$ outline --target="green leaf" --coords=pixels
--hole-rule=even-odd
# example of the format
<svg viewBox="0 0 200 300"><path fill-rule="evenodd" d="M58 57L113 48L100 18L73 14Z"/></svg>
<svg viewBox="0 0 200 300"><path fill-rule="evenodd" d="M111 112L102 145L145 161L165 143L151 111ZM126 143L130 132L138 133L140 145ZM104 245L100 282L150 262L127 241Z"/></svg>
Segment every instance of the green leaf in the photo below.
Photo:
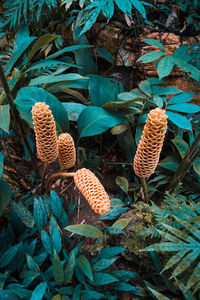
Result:
<svg viewBox="0 0 200 300"><path fill-rule="evenodd" d="M13 208L22 222L23 222L25 226L29 228L33 228L34 226L34 220L32 215L28 209L22 204L16 204L18 203L14 202L14 200L12 204Z"/></svg>
<svg viewBox="0 0 200 300"><path fill-rule="evenodd" d="M137 11L138 9L138 11L142 16L145 20L146 18L146 11L142 3L142 1L136 0L131 0L132 5L134 6Z"/></svg>
<svg viewBox="0 0 200 300"><path fill-rule="evenodd" d="M193 164L193 168L195 172L199 175L200 175L200 158L198 157L194 160Z"/></svg>
<svg viewBox="0 0 200 300"><path fill-rule="evenodd" d="M146 94L147 96L151 96L151 86L148 80L143 80L145 81L141 81L139 85L140 90Z"/></svg>
<svg viewBox="0 0 200 300"><path fill-rule="evenodd" d="M163 88L159 86L152 86L152 94L155 95L163 96L168 95L179 94L181 91L178 89L173 87L169 87Z"/></svg>
<svg viewBox="0 0 200 300"><path fill-rule="evenodd" d="M117 207L121 207L126 205L125 204L121 199L116 198L112 198L111 201L111 208Z"/></svg>
<svg viewBox="0 0 200 300"><path fill-rule="evenodd" d="M113 264L118 258L119 257L112 257L110 258L103 258L99 260L94 264L92 268L93 268L93 271L98 272L103 270L107 268Z"/></svg>
<svg viewBox="0 0 200 300"><path fill-rule="evenodd" d="M33 213L35 228L40 231L42 229L45 227L47 220L47 214L46 207L45 207L42 199L40 198L37 199L35 196L34 201L34 206Z"/></svg>
<svg viewBox="0 0 200 300"><path fill-rule="evenodd" d="M153 289L148 286L147 287L153 296L155 296L156 299L161 300L171 300L169 298L160 293Z"/></svg>
<svg viewBox="0 0 200 300"><path fill-rule="evenodd" d="M29 86L33 86L45 84L50 84L59 82L76 81L87 79L78 74L74 73L67 73L69 74L55 75L57 76L51 75L44 75L37 77L33 79L29 82Z"/></svg>
<svg viewBox="0 0 200 300"><path fill-rule="evenodd" d="M110 112L100 107L93 106L89 106L84 110L83 111L80 115L77 122L78 128L80 135L80 137L84 137L97 135L102 133L115 126L124 122L125 122L125 118L119 114L118 113Z"/></svg>
<svg viewBox="0 0 200 300"><path fill-rule="evenodd" d="M128 224L131 220L133 218L123 218L118 220L110 227L108 227L109 232L112 234L118 234L122 233L123 230Z"/></svg>
<svg viewBox="0 0 200 300"><path fill-rule="evenodd" d="M101 56L106 60L112 64L114 62L113 57L111 53L105 49L101 48L96 48L96 50L100 56Z"/></svg>
<svg viewBox="0 0 200 300"><path fill-rule="evenodd" d="M69 255L68 260L68 262L65 268L64 273L64 280L65 284L68 283L71 278L72 278L74 270L75 264L75 258L74 251L72 250Z"/></svg>
<svg viewBox="0 0 200 300"><path fill-rule="evenodd" d="M160 96L156 95L154 97L153 95L153 100L158 107L162 108L163 106L164 101L163 100Z"/></svg>
<svg viewBox="0 0 200 300"><path fill-rule="evenodd" d="M135 294L139 296L143 296L142 290L137 287L127 283L121 282L119 282L115 284L114 283L113 288L114 290L121 291L133 292Z"/></svg>
<svg viewBox="0 0 200 300"><path fill-rule="evenodd" d="M103 232L96 227L92 225L86 224L77 224L75 225L71 225L64 228L64 229L74 233L89 237L98 238L102 237L103 236Z"/></svg>
<svg viewBox="0 0 200 300"><path fill-rule="evenodd" d="M177 134L174 139L172 139L173 144L174 144L179 152L180 155L183 159L186 154L189 148L189 145L181 138L180 138Z"/></svg>
<svg viewBox="0 0 200 300"><path fill-rule="evenodd" d="M42 230L41 233L41 239L44 249L51 255L53 255L52 243L50 238L46 231Z"/></svg>
<svg viewBox="0 0 200 300"><path fill-rule="evenodd" d="M43 282L38 285L36 287L33 291L32 295L30 299L31 300L42 300L45 293L47 287L47 283L45 282Z"/></svg>
<svg viewBox="0 0 200 300"><path fill-rule="evenodd" d="M154 39L144 38L144 42L145 42L150 45L157 47L161 50L165 51L165 46L164 48L163 44L158 41Z"/></svg>
<svg viewBox="0 0 200 300"><path fill-rule="evenodd" d="M52 262L53 276L57 284L60 286L63 284L64 280L64 272L60 259L55 250L54 249L54 253Z"/></svg>
<svg viewBox="0 0 200 300"><path fill-rule="evenodd" d="M11 191L9 186L4 180L0 179L0 215L1 217L4 211L8 205L11 199Z"/></svg>
<svg viewBox="0 0 200 300"><path fill-rule="evenodd" d="M129 189L129 185L128 180L124 177L117 176L116 180L116 184L119 185L120 188L127 194Z"/></svg>
<svg viewBox="0 0 200 300"><path fill-rule="evenodd" d="M173 172L175 172L179 166L180 162L180 159L174 155L171 155L162 160L158 163L159 166L169 170Z"/></svg>
<svg viewBox="0 0 200 300"><path fill-rule="evenodd" d="M3 152L0 152L0 178L1 178L3 174L4 164L4 156Z"/></svg>
<svg viewBox="0 0 200 300"><path fill-rule="evenodd" d="M48 106L49 104L49 108L52 112L57 124L61 127L64 132L68 132L68 128L69 124L68 117L64 107L60 101L55 97L41 88L33 87L27 87L25 88L21 88L17 95L16 99L15 100L16 105L22 119L24 119L29 125L29 126L33 128L33 123L31 109L32 111L32 106L37 102L45 102Z"/></svg>
<svg viewBox="0 0 200 300"><path fill-rule="evenodd" d="M53 230L52 237L52 243L53 249L55 249L57 254L59 254L61 250L62 246L62 240L59 229L57 228L59 227L55 227Z"/></svg>
<svg viewBox="0 0 200 300"><path fill-rule="evenodd" d="M180 112L189 113L196 113L200 111L200 107L198 105L187 103L184 103L180 104L168 105L167 109L176 111Z"/></svg>
<svg viewBox="0 0 200 300"><path fill-rule="evenodd" d="M198 69L194 66L190 64L185 61L185 58L181 59L180 58L176 58L174 57L175 62L179 68L180 68L184 71L188 73L189 73L190 76L194 79L198 81L199 81L200 77L200 73Z"/></svg>
<svg viewBox="0 0 200 300"><path fill-rule="evenodd" d="M84 274L88 277L89 280L93 281L93 275L91 267L89 262L87 258L85 257L87 256L81 255L80 255L78 260L80 268Z"/></svg>
<svg viewBox="0 0 200 300"><path fill-rule="evenodd" d="M79 117L79 116L84 109L86 109L86 106L82 104L78 103L69 102L67 103L68 102L64 102L62 103L68 115L69 120L72 121L77 121Z"/></svg>
<svg viewBox="0 0 200 300"><path fill-rule="evenodd" d="M190 130L192 130L192 126L189 120L185 117L181 115L176 113L170 112L167 111L166 113L170 121L174 123L174 124L180 128Z"/></svg>
<svg viewBox="0 0 200 300"><path fill-rule="evenodd" d="M59 197L55 191L53 190L51 190L50 193L50 203L52 211L55 216L59 218L61 216L62 212L62 203Z"/></svg>
<svg viewBox="0 0 200 300"><path fill-rule="evenodd" d="M109 284L115 282L119 280L117 279L113 276L107 273L99 272L94 274L94 279L92 283L93 284L98 286L103 285Z"/></svg>
<svg viewBox="0 0 200 300"><path fill-rule="evenodd" d="M81 292L81 299L84 300L95 300L93 299L98 300L106 297L105 296L105 295L101 293L94 291L89 290L85 290Z"/></svg>
<svg viewBox="0 0 200 300"><path fill-rule="evenodd" d="M28 57L28 62L30 62L33 57L36 53L38 51L44 47L45 46L52 42L52 41L58 37L57 35L47 34L42 35L37 41L36 41L31 49L30 53Z"/></svg>
<svg viewBox="0 0 200 300"><path fill-rule="evenodd" d="M174 64L174 61L172 56L166 55L168 56L166 56L160 60L160 61L157 68L158 75L161 80L164 77L168 76L171 72L173 68Z"/></svg>
<svg viewBox="0 0 200 300"><path fill-rule="evenodd" d="M107 247L109 248L105 248L101 249L100 256L102 258L110 258L119 254L122 252L126 251L126 249L122 247Z"/></svg>
<svg viewBox="0 0 200 300"><path fill-rule="evenodd" d="M188 91L184 91L186 92L179 93L179 94L174 96L168 100L167 104L169 105L182 103L191 101L194 96L194 92Z"/></svg>
<svg viewBox="0 0 200 300"><path fill-rule="evenodd" d="M117 98L118 92L117 83L110 79L102 77L103 76L94 75L90 75L89 78L89 93L91 102L94 106L98 106L101 107L104 103L115 101Z"/></svg>
<svg viewBox="0 0 200 300"><path fill-rule="evenodd" d="M127 210L127 207L117 207L115 208L111 208L107 214L103 214L99 216L99 219L107 220L105 219L111 220L115 219L117 216L121 214Z"/></svg>
<svg viewBox="0 0 200 300"><path fill-rule="evenodd" d="M0 128L6 132L9 133L10 119L10 105L0 105Z"/></svg>
<svg viewBox="0 0 200 300"><path fill-rule="evenodd" d="M12 260L16 256L19 249L22 245L22 243L19 243L14 246L10 247L7 251L2 254L0 258L0 267L2 268L8 265Z"/></svg>
<svg viewBox="0 0 200 300"><path fill-rule="evenodd" d="M142 61L144 63L148 63L153 61L159 58L165 54L165 52L159 51L154 51L156 52L151 52L144 55L140 57L137 61L137 62Z"/></svg>

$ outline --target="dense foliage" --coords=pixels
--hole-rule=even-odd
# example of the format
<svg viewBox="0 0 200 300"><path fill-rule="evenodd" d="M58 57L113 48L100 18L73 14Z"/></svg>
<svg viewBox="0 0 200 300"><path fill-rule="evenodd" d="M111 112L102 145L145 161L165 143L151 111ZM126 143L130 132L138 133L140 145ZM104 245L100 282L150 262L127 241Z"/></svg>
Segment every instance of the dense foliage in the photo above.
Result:
<svg viewBox="0 0 200 300"><path fill-rule="evenodd" d="M57 0L5 0L0 6L1 49L0 58L0 285L0 299L62 300L119 299L124 295L144 299L198 299L200 295L200 192L200 112L199 93L200 71L200 41L198 41L200 12L200 4L198 0L186 1L97 0L93 1ZM70 133L74 140L76 151L76 165L69 172L88 167L104 184L108 183L108 191L111 201L111 208L108 213L91 217L91 222L85 223L88 208L78 192L71 188L73 181L59 178L67 176L57 161L50 165L41 163L37 155L32 114L32 107L38 102L43 102L49 106L55 120L57 134ZM149 111L158 107L164 110L169 120L159 163L153 175L140 182L133 169L133 161ZM124 81L126 74L119 75L117 61L120 51L115 55L112 49L98 44L97 37L103 29L109 27L121 29L120 34L125 37L119 47L130 37L137 37L139 45L143 42L148 50L135 59L134 66L137 78L128 89ZM165 40L146 36L140 40L142 33L149 29L153 32L166 33L185 41L171 50ZM185 84L189 82L191 89L181 89L175 84L167 84L167 79L175 79L179 73ZM157 76L145 76L146 65L155 70ZM85 216L80 220L80 210L85 211ZM131 67L122 66L129 72ZM139 74L139 67L145 71Z"/></svg>

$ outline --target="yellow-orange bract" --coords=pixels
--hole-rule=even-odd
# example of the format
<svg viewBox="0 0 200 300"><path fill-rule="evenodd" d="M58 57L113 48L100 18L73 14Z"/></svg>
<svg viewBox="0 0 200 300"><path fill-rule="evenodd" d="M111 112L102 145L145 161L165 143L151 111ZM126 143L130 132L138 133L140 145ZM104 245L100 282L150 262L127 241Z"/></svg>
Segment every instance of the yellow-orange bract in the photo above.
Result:
<svg viewBox="0 0 200 300"><path fill-rule="evenodd" d="M143 134L139 143L136 154L134 158L134 170L137 176L145 178L149 176L154 173L156 167L159 161L160 153L162 149L163 144L167 126L167 116L162 108L157 108L150 111L145 125L144 127Z"/></svg>
<svg viewBox="0 0 200 300"><path fill-rule="evenodd" d="M37 151L39 157L43 162L50 163L56 159L58 155L58 148L57 141L56 126L54 118L50 109L48 105L47 105L43 102L37 102L32 108L32 115L36 139L36 143Z"/></svg>
<svg viewBox="0 0 200 300"><path fill-rule="evenodd" d="M75 172L74 179L75 183L80 192L81 192L88 202L91 207L96 213L101 214L107 213L110 209L110 201L109 197L104 188L96 176L89 170L85 168L83 168Z"/></svg>
<svg viewBox="0 0 200 300"><path fill-rule="evenodd" d="M74 166L76 161L76 152L74 144L74 141L71 135L67 133L64 133L60 135L58 139L58 154L59 162L62 167L66 169L70 168Z"/></svg>

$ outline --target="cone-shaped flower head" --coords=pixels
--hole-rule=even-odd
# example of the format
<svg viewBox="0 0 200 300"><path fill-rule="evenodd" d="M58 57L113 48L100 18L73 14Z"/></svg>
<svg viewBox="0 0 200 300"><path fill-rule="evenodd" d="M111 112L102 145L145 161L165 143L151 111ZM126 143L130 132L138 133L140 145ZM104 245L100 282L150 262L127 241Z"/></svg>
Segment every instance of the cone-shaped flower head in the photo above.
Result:
<svg viewBox="0 0 200 300"><path fill-rule="evenodd" d="M81 192L88 202L91 207L96 213L101 214L107 213L110 209L110 201L109 197L104 188L96 176L89 170L85 168L82 168L75 173L74 178L75 183L80 192Z"/></svg>
<svg viewBox="0 0 200 300"><path fill-rule="evenodd" d="M167 116L162 108L157 108L150 111L145 125L141 139L138 146L136 154L134 158L134 170L137 176L142 177L148 177L153 174L156 168L159 161L160 153L162 149L163 144L167 126Z"/></svg>
<svg viewBox="0 0 200 300"><path fill-rule="evenodd" d="M34 129L36 137L36 142L37 152L39 157L43 162L50 163L56 159L58 155L58 146L57 141L56 126L54 118L50 109L48 105L47 105L43 102L37 102L32 108L32 117L33 119Z"/></svg>
<svg viewBox="0 0 200 300"><path fill-rule="evenodd" d="M68 169L74 166L76 161L76 152L74 144L74 141L71 135L67 133L63 133L59 136L58 141L58 154L59 162L62 167L66 169Z"/></svg>

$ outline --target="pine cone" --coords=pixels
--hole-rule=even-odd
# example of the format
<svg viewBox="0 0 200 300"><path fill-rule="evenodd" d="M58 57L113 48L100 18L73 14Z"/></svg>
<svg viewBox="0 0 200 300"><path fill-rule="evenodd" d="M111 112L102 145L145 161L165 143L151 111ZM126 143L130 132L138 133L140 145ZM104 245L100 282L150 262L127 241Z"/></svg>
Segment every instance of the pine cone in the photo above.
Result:
<svg viewBox="0 0 200 300"><path fill-rule="evenodd" d="M67 133L63 133L59 136L58 141L58 154L59 162L62 167L66 169L68 169L74 166L76 161L76 150L74 145L74 141L71 135Z"/></svg>
<svg viewBox="0 0 200 300"><path fill-rule="evenodd" d="M36 137L36 142L37 152L39 157L43 162L50 163L54 161L57 158L58 154L58 146L57 141L56 126L54 118L50 109L48 105L47 105L43 102L37 102L32 108L32 115L34 127L34 129Z"/></svg>
<svg viewBox="0 0 200 300"><path fill-rule="evenodd" d="M110 201L109 197L104 188L98 179L90 170L83 168L82 168L75 173L74 178L75 183L80 192L81 192L88 202L91 207L96 213L101 214L107 213L110 209Z"/></svg>
<svg viewBox="0 0 200 300"><path fill-rule="evenodd" d="M157 108L150 111L145 125L144 127L143 134L139 143L136 154L134 158L134 170L137 176L142 177L148 177L153 174L156 168L159 161L160 153L162 149L163 144L167 126L167 116L162 108Z"/></svg>

